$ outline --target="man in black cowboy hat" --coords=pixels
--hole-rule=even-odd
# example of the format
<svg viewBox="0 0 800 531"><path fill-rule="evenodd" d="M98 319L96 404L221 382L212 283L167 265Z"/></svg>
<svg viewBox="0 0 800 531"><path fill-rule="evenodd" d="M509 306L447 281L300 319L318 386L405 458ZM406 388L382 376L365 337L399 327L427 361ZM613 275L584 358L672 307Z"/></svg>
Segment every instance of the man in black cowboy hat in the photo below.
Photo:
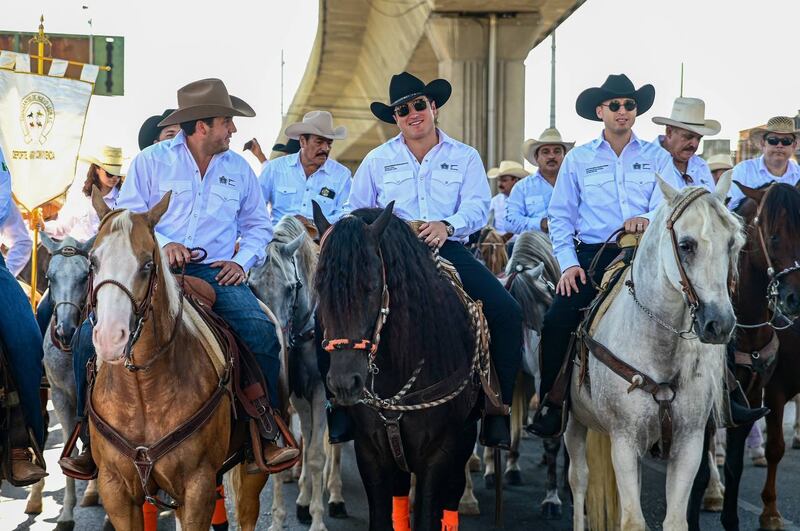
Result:
<svg viewBox="0 0 800 531"><path fill-rule="evenodd" d="M437 113L451 95L451 84L444 79L438 79L426 84L411 74L404 72L392 77L389 90L389 106L379 102L371 103L372 114L384 122L397 125L401 133L368 153L354 176L349 202L351 208L384 207L394 200L394 213L405 220L424 220L418 236L453 264L460 274L465 290L473 299L482 301L492 337L491 356L499 378L503 401L510 405L516 375L521 361L522 333L520 307L496 279L463 245L469 235L481 229L487 222L490 193L486 173L479 154L474 148L452 139L436 126ZM510 442L508 416L487 416L482 429L482 442L488 446L507 446Z"/></svg>
<svg viewBox="0 0 800 531"><path fill-rule="evenodd" d="M160 115L151 116L146 119L140 128L138 136L138 144L141 151L148 147L159 142L170 139L175 137L180 130L180 124L175 124L163 126L158 124L176 110L174 109L167 109Z"/></svg>

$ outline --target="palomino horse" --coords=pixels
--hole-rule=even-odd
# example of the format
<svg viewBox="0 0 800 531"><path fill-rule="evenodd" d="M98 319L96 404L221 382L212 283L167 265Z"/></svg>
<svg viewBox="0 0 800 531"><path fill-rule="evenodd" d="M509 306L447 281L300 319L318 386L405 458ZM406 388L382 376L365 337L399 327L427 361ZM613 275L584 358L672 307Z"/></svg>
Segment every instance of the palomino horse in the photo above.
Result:
<svg viewBox="0 0 800 531"><path fill-rule="evenodd" d="M509 260L507 249L507 241L493 226L491 221L480 231L478 239L475 245L474 255L496 276L501 275L504 271Z"/></svg>
<svg viewBox="0 0 800 531"><path fill-rule="evenodd" d="M477 435L475 364L482 345L477 343L474 325L477 314L469 312L450 282L439 272L429 249L415 237L410 227L392 214L393 202L384 209L358 209L331 227L316 205L314 219L323 238L315 282L319 311L326 337L323 344L332 356L327 380L338 404L347 408L355 427L355 448L359 471L367 493L371 531L392 530L393 494L408 493L408 472L415 473L414 530L454 529L457 524L457 508L465 486L465 467Z"/></svg>
<svg viewBox="0 0 800 531"><path fill-rule="evenodd" d="M704 430L713 405L722 403L725 346L736 322L728 290L744 238L740 221L723 206L731 182L729 175L720 181L714 194L693 186L679 192L657 177L665 199L643 237L631 267L620 280L629 289L613 300L595 329L580 333L590 352L573 372L571 384L571 406L565 441L570 457L569 478L574 498L574 529L583 531L587 498L590 528L646 529L640 498L640 458L658 443L667 461L667 509L664 530L687 530L686 512L690 486L704 454ZM595 432L587 441L588 430ZM587 449L598 454L587 456Z"/></svg>
<svg viewBox="0 0 800 531"><path fill-rule="evenodd" d="M227 370L219 345L202 318L183 297L154 235L154 228L169 206L170 192L147 213L118 210L110 213L98 193L93 193L93 203L102 220L90 258L93 276L90 299L95 313L93 340L100 365L88 398L93 456L99 468L98 487L111 522L117 530L142 529L142 506L146 496L154 501L157 488L167 493L177 504L177 516L183 530L208 531L214 510L216 478L228 454L232 428L232 407L225 384ZM240 464L233 491L237 503L238 521L243 529L254 530L258 512L258 495L266 480L266 474L245 475ZM135 443L137 465L108 439L109 426L131 449ZM183 429L188 419L206 417L190 435ZM144 468L145 490L137 468ZM108 425L100 433L98 417ZM255 504L255 511L241 509Z"/></svg>
<svg viewBox="0 0 800 531"><path fill-rule="evenodd" d="M250 271L248 283L257 297L271 308L282 325L288 347L288 375L290 400L299 417L304 444L303 449L302 471L299 481L299 494L296 502L298 519L303 523L311 523L311 531L326 530L323 519L324 469L326 462L325 445L326 416L325 412L326 396L316 356L314 329L314 313L316 304L312 290L314 274L317 264L318 247L310 237L303 223L292 216L284 216L275 227L273 239L267 247L267 260L264 265L255 267ZM328 479L328 487L330 492L329 511L332 516L346 516L341 490L341 472L339 468L341 445L332 445ZM283 528L282 482L273 482L274 489L272 526L277 530Z"/></svg>

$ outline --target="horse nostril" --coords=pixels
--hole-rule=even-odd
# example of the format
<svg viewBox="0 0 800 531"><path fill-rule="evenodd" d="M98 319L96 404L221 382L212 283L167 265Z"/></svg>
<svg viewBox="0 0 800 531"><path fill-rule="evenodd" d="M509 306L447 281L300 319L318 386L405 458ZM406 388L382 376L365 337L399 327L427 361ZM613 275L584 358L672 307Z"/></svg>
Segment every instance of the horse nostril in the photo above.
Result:
<svg viewBox="0 0 800 531"><path fill-rule="evenodd" d="M706 332L707 337L714 338L720 337L721 333L721 327L718 321L712 320L707 322L704 328L705 334Z"/></svg>
<svg viewBox="0 0 800 531"><path fill-rule="evenodd" d="M363 386L363 381L360 375L354 375L351 390L354 394L360 392Z"/></svg>

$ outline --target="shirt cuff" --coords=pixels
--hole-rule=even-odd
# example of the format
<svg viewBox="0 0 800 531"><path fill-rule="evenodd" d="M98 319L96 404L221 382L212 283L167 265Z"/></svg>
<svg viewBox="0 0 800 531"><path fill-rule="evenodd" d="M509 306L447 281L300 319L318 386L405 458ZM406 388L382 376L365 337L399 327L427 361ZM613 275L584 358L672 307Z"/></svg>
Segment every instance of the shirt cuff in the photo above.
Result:
<svg viewBox="0 0 800 531"><path fill-rule="evenodd" d="M245 250L244 251L240 249L238 253L230 260L241 266L244 272L247 273L251 267L255 264L257 258L253 252Z"/></svg>
<svg viewBox="0 0 800 531"><path fill-rule="evenodd" d="M571 267L576 266L581 266L577 258L577 254L574 249L566 249L566 250L559 252L557 257L562 273Z"/></svg>
<svg viewBox="0 0 800 531"><path fill-rule="evenodd" d="M453 235L449 238L455 239L459 239L467 235L462 234L467 225L465 221L462 216L457 213L442 220L447 222L454 227L454 231Z"/></svg>

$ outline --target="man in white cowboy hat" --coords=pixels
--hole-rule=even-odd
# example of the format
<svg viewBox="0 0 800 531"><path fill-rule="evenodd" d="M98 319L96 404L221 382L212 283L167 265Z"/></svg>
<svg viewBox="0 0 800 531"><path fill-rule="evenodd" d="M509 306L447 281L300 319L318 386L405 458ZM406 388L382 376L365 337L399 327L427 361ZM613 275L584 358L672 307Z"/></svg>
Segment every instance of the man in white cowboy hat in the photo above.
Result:
<svg viewBox="0 0 800 531"><path fill-rule="evenodd" d="M371 151L363 160L354 177L349 202L350 208L383 207L394 201L394 214L405 220L424 220L418 236L429 246L438 248L441 255L452 263L459 273L465 289L474 300L482 300L492 339L491 354L499 378L503 401L510 405L515 378L521 362L522 332L520 307L485 266L479 263L463 244L472 233L486 225L490 194L486 173L478 152L472 147L452 139L435 125L439 110L448 100L452 90L450 83L441 78L427 84L405 71L392 77L389 89L389 104L373 102L370 108L374 115L383 122L398 125L399 134ZM488 446L509 446L510 440L508 416L487 416L482 427L482 442Z"/></svg>
<svg viewBox="0 0 800 531"><path fill-rule="evenodd" d="M264 199L270 205L272 223L276 224L284 215L294 215L301 216L307 220L313 219L312 200L318 203L329 220L335 223L344 213L344 206L349 194L352 174L348 168L329 157L334 140L346 138L346 131L343 126L334 127L331 112L316 110L305 114L301 122L291 124L284 131L289 139L298 140L300 145L299 152L278 158L266 166L259 177L259 181Z"/></svg>
<svg viewBox="0 0 800 531"><path fill-rule="evenodd" d="M710 156L706 161L715 183L716 183L724 172L733 168L731 153L720 153L715 155Z"/></svg>
<svg viewBox="0 0 800 531"><path fill-rule="evenodd" d="M566 153L574 146L574 142L565 142L556 128L548 128L541 135L539 139L528 139L523 145L523 154L528 161L537 168L535 173L526 177L515 187L509 199L507 213L507 221L513 232L517 234L530 230L549 231L547 214L547 210L562 162Z"/></svg>
<svg viewBox="0 0 800 531"><path fill-rule="evenodd" d="M527 172L521 164L515 161L503 160L498 167L492 168L487 172L488 177L496 179L497 183L498 193L491 199L489 211L489 219L493 221L494 228L503 235L511 236L514 231L507 221L507 202L510 194L520 180L527 176Z"/></svg>
<svg viewBox="0 0 800 531"><path fill-rule="evenodd" d="M750 188L757 188L772 182L784 183L794 185L800 180L800 167L792 158L798 146L798 132L791 117L777 116L769 119L766 126L755 130L750 135L750 141L761 149L762 153L760 157L743 161L736 165L733 170L733 178L734 184L731 188L729 208L734 209L739 206L744 197L736 182Z"/></svg>
<svg viewBox="0 0 800 531"><path fill-rule="evenodd" d="M244 281L248 270L265 259L265 249L271 237L272 228L255 174L242 156L229 150L231 135L236 132L233 117L252 117L256 114L246 102L230 94L220 79L205 79L188 84L177 91L178 109L161 121L158 126L180 124L181 130L172 140L161 142L139 153L132 162L116 206L136 212L147 211L158 203L166 193L171 192L169 208L155 228L155 235L172 268L184 268L187 275L199 277L209 283L216 293L216 301L212 309L226 321L253 353L267 381L271 404L278 405L278 378L280 370L280 348L275 328ZM268 465L292 460L299 453L293 448L279 448L275 441L268 441L264 446L264 458ZM83 473L92 470L94 463L83 451L79 457L61 459L62 470ZM93 348L80 340L73 348L73 355L79 357L84 368ZM85 369L76 374L79 390L85 386ZM233 251L238 238L239 248L235 255Z"/></svg>
<svg viewBox="0 0 800 531"><path fill-rule="evenodd" d="M679 97L674 101L670 117L653 117L652 121L657 124L666 125L665 134L658 136L655 143L659 144L671 155L674 169L681 187L690 186L701 186L706 188L710 191L714 191L716 182L713 178L706 162L696 154L701 139L705 136L710 136L719 133L721 127L718 121L705 118L705 104L703 100L697 98Z"/></svg>

